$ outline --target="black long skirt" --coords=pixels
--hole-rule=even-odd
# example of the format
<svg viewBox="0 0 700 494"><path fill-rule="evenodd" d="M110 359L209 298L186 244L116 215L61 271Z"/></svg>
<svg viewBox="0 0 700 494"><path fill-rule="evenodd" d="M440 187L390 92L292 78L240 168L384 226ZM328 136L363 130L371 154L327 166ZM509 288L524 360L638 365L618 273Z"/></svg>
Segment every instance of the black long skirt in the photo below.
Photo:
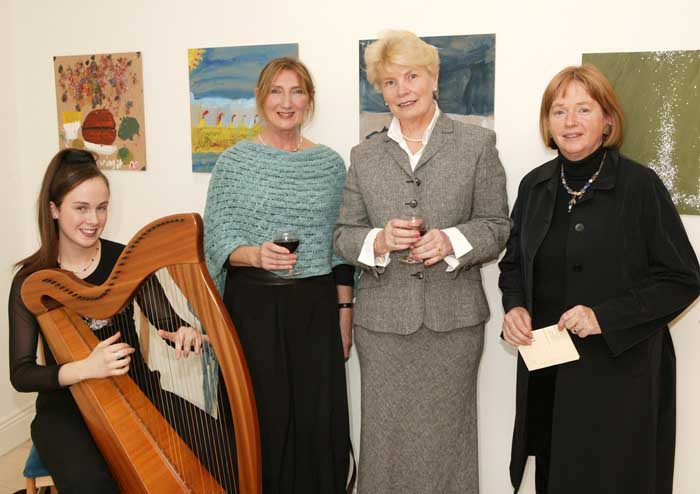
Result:
<svg viewBox="0 0 700 494"><path fill-rule="evenodd" d="M251 268L233 268L228 272L224 300L239 335L251 374L260 424L263 467L263 488L265 494L331 494L344 492L349 463L349 423L344 364L337 309L337 293L332 274L296 280L288 284L272 286L268 284L270 274Z"/></svg>

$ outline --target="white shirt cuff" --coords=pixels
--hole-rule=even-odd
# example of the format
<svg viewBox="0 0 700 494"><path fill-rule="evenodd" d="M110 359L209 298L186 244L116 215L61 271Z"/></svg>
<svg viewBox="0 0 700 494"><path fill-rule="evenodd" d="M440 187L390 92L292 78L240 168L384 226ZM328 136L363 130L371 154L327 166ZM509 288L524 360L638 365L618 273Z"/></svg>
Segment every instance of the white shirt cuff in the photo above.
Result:
<svg viewBox="0 0 700 494"><path fill-rule="evenodd" d="M444 262L449 265L446 269L447 273L453 271L459 266L458 258L470 252L473 248L472 246L463 234L455 227L453 227L442 230L448 237L452 245L453 254L449 255L444 258Z"/></svg>
<svg viewBox="0 0 700 494"><path fill-rule="evenodd" d="M380 228L373 228L366 236L361 249L360 254L357 259L359 262L368 266L379 267L386 267L390 261L390 257L389 253L385 253L384 255L376 257L374 255L374 242L378 233L383 230Z"/></svg>

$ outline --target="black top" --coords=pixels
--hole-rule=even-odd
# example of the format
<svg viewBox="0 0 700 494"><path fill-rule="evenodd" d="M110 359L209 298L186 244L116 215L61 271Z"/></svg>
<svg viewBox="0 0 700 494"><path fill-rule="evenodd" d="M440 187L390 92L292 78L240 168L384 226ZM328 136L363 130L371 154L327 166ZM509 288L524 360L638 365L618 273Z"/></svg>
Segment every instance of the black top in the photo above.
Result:
<svg viewBox="0 0 700 494"><path fill-rule="evenodd" d="M59 367L44 338L42 339L46 365L39 365L36 361L37 346L40 327L35 317L26 307L21 298L21 287L25 277L15 276L8 300L10 349L10 379L15 389L21 392L39 392L38 408L42 400L42 394L65 389L58 382ZM142 286L140 293L148 293L148 303L139 304L153 324L160 329L175 330L182 325L186 325L172 310L156 278L152 276L146 280ZM125 341L138 350L139 347L133 319L133 304L128 304L125 309L110 320L100 321L86 319L86 323L92 328L99 340L105 340L119 330L123 333L120 341ZM101 256L97 268L83 281L97 285L105 283L124 247L123 245L112 241L101 239ZM150 375L139 351L132 355L129 374L138 382Z"/></svg>
<svg viewBox="0 0 700 494"><path fill-rule="evenodd" d="M533 328L539 328L552 325L557 323L562 313L567 310L566 303L567 270L566 247L571 216L568 212L568 204L570 197L560 180L557 189L553 214L549 230L536 254L534 261L533 310ZM577 191L581 189L589 178L597 171L606 149L601 146L595 152L580 161L572 161L560 155L560 160L567 183L572 190ZM587 193L580 200L585 201Z"/></svg>

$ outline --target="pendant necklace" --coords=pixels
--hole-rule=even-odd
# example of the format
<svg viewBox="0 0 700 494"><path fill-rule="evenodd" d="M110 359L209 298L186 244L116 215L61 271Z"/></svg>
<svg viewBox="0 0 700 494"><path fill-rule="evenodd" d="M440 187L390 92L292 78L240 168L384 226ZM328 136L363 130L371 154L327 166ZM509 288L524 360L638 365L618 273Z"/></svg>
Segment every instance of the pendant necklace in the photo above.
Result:
<svg viewBox="0 0 700 494"><path fill-rule="evenodd" d="M564 164L561 165L560 174L561 182L566 191L571 197L568 203L568 213L571 213L573 207L577 202L585 193L595 181L598 177L601 171L607 155L607 150L606 150L596 172L589 178L581 189L577 191L572 190L567 183L564 172Z"/></svg>
<svg viewBox="0 0 700 494"><path fill-rule="evenodd" d="M60 259L57 259L57 262L60 268L78 275L86 272L93 264L99 253L100 249L100 242L98 242L95 252L93 256L85 266L76 270L70 268L63 265Z"/></svg>

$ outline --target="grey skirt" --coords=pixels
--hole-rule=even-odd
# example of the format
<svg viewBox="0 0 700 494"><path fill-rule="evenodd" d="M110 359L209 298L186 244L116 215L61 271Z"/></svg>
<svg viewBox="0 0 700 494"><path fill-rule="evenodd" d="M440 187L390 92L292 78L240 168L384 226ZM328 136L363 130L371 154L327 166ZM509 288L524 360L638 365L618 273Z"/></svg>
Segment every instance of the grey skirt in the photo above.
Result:
<svg viewBox="0 0 700 494"><path fill-rule="evenodd" d="M408 335L374 332L355 325L354 334L361 370L361 394L362 416L358 494L478 494L477 408L476 403L478 369L483 347L484 329L482 325L445 332L434 332L423 326L415 333Z"/></svg>

